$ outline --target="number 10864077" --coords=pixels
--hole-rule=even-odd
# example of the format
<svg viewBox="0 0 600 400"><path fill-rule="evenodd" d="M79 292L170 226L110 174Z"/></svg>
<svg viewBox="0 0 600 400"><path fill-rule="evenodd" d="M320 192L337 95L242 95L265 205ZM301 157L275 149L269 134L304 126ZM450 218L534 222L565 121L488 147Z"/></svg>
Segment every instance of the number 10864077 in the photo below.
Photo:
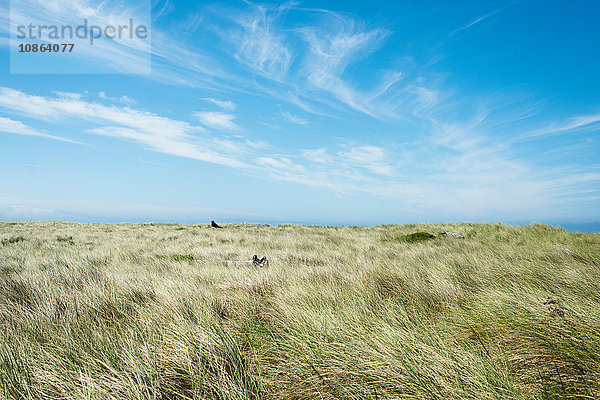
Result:
<svg viewBox="0 0 600 400"><path fill-rule="evenodd" d="M67 52L69 53L73 51L74 45L73 43L57 44L59 43L51 44L31 44L19 44L19 52L24 53L35 53L39 52L44 53L63 53Z"/></svg>

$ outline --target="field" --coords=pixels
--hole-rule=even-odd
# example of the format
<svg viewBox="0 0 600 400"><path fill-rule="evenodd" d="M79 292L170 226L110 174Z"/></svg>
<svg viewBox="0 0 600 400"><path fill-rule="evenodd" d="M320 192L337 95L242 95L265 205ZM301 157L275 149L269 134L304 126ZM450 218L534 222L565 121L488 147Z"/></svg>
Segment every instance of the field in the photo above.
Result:
<svg viewBox="0 0 600 400"><path fill-rule="evenodd" d="M600 399L600 234L577 234L538 224L522 227L493 224L425 225L390 225L374 227L233 226L217 229L202 225L140 224L94 225L50 222L46 223L0 223L0 397L14 399L580 399ZM400 236L421 231L433 233L437 238L411 242ZM269 265L259 266L245 262L255 255L268 257ZM463 234L466 239L436 236L442 230Z"/></svg>

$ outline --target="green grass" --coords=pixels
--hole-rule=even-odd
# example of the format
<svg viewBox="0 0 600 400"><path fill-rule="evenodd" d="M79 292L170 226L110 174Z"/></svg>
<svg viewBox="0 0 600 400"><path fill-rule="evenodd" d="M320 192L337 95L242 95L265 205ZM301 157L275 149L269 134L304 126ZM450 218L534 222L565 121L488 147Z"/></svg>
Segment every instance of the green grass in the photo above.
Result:
<svg viewBox="0 0 600 400"><path fill-rule="evenodd" d="M569 234L541 224L519 227L498 224L388 225L369 228L280 226L212 229L205 225L138 224L92 225L53 222L0 224L0 237L28 239L0 245L0 399L522 399L600 399L600 234ZM393 239L413 232L460 232L467 240L444 237L413 243ZM268 256L269 266L261 267L246 263L254 254Z"/></svg>

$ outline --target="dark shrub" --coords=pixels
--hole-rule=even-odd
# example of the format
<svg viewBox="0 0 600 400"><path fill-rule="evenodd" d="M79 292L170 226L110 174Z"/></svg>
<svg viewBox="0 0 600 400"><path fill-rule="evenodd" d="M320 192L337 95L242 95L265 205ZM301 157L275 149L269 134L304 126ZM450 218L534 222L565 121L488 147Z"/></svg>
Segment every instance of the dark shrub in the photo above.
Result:
<svg viewBox="0 0 600 400"><path fill-rule="evenodd" d="M428 240L436 238L437 237L427 232L416 232L414 233L413 233L396 237L397 242L398 241L410 243Z"/></svg>

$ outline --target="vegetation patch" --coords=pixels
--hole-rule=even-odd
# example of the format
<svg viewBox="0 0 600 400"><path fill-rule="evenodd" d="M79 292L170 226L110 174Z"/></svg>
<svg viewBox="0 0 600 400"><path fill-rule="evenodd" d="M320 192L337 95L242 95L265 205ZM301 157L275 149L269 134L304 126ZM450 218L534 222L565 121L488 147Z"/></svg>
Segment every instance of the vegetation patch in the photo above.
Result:
<svg viewBox="0 0 600 400"><path fill-rule="evenodd" d="M67 243L72 245L75 244L73 237L74 236L57 236L56 240L59 242Z"/></svg>
<svg viewBox="0 0 600 400"><path fill-rule="evenodd" d="M26 240L25 238L21 236L16 236L18 237L5 238L1 240L2 245L6 245L21 242Z"/></svg>
<svg viewBox="0 0 600 400"><path fill-rule="evenodd" d="M397 241L411 243L430 240L430 239L434 239L437 237L436 236L427 232L416 232L411 234L403 235L399 236L394 239Z"/></svg>
<svg viewBox="0 0 600 400"><path fill-rule="evenodd" d="M194 261L195 257L194 255L190 254L175 254L171 256L171 259L175 261L187 261L189 262Z"/></svg>

